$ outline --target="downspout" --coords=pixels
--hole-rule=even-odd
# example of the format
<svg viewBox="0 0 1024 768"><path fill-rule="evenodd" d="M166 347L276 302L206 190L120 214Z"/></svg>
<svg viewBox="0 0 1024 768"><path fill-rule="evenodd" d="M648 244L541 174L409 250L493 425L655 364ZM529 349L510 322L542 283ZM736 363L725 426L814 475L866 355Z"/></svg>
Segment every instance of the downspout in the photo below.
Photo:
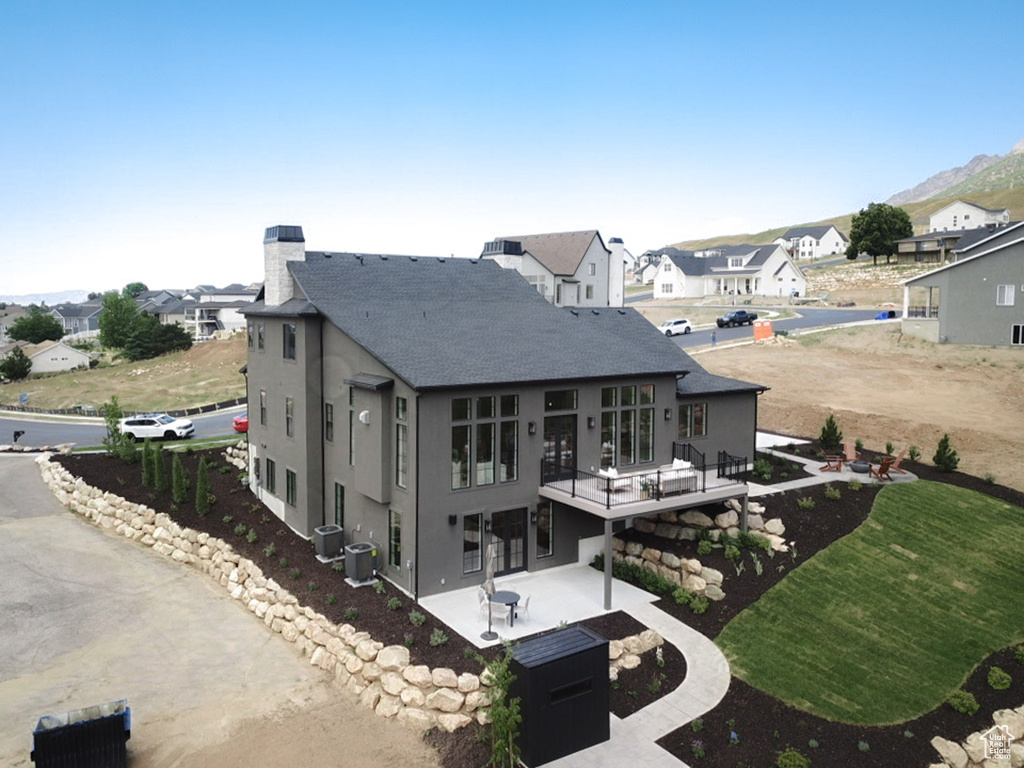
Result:
<svg viewBox="0 0 1024 768"><path fill-rule="evenodd" d="M324 319L320 317L319 337L320 359L319 387L320 391L320 429L321 435L320 444L321 482L321 526L328 525L326 515L327 498L333 498L333 494L328 494L326 467L326 451L325 394L324 365Z"/></svg>
<svg viewBox="0 0 1024 768"><path fill-rule="evenodd" d="M418 601L419 587L419 578L421 558L420 556L421 530L420 501L420 476L419 472L420 464L420 394L417 393L415 401L416 412L415 427L416 432L415 469L415 500L413 508L416 532L415 541L415 567L413 571L413 583L411 584L413 599Z"/></svg>

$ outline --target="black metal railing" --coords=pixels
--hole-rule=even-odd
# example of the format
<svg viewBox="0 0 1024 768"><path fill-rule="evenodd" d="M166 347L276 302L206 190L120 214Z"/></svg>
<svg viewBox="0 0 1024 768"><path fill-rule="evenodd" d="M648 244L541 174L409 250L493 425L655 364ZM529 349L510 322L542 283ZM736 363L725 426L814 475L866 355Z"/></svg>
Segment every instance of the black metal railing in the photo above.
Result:
<svg viewBox="0 0 1024 768"><path fill-rule="evenodd" d="M725 451L718 451L717 477L721 478L736 479L741 474L746 471L747 465L746 457L735 456L730 454Z"/></svg>

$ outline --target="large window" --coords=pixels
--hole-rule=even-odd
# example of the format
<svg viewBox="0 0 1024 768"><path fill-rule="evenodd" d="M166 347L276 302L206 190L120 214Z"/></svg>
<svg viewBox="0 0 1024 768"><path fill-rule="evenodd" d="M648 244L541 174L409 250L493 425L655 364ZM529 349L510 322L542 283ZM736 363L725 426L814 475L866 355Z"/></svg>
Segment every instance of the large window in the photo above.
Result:
<svg viewBox="0 0 1024 768"><path fill-rule="evenodd" d="M267 422L267 394L265 390L260 390L259 395L259 418L261 426L266 426Z"/></svg>
<svg viewBox="0 0 1024 768"><path fill-rule="evenodd" d="M549 501L538 502L537 511L537 522L535 531L536 545L536 558L550 557L553 553L553 504Z"/></svg>
<svg viewBox="0 0 1024 768"><path fill-rule="evenodd" d="M463 572L467 574L480 571L482 567L482 513L463 516Z"/></svg>
<svg viewBox="0 0 1024 768"><path fill-rule="evenodd" d="M397 568L401 568L401 531L402 517L401 512L391 509L389 509L388 557L389 565Z"/></svg>
<svg viewBox="0 0 1024 768"><path fill-rule="evenodd" d="M623 466L654 461L654 384L602 388L601 395L602 412L601 417L601 467L605 468L615 465Z"/></svg>
<svg viewBox="0 0 1024 768"><path fill-rule="evenodd" d="M264 323L258 323L256 327L257 327L257 347L260 352L264 351L265 347L265 327Z"/></svg>
<svg viewBox="0 0 1024 768"><path fill-rule="evenodd" d="M452 476L451 485L452 489L468 488L470 484L469 473L469 462L471 450L472 428L469 424L452 426Z"/></svg>
<svg viewBox="0 0 1024 768"><path fill-rule="evenodd" d="M285 397L285 418L286 434L289 438L294 436L294 399L290 397Z"/></svg>
<svg viewBox="0 0 1024 768"><path fill-rule="evenodd" d="M289 359L294 360L296 357L296 325L293 323L285 323L283 326L283 355L284 359Z"/></svg>
<svg viewBox="0 0 1024 768"><path fill-rule="evenodd" d="M286 468L286 503L291 506L296 506L297 498L297 480L296 473L292 470Z"/></svg>
<svg viewBox="0 0 1024 768"><path fill-rule="evenodd" d="M276 494L276 464L272 459L268 458L266 460L266 490L272 494Z"/></svg>
<svg viewBox="0 0 1024 768"><path fill-rule="evenodd" d="M408 455L408 426L405 422L407 410L407 398L397 397L395 411L398 421L396 425L396 484L403 488L407 487Z"/></svg>
<svg viewBox="0 0 1024 768"><path fill-rule="evenodd" d="M696 403L679 405L678 434L678 439L688 439L707 436L707 403Z"/></svg>
<svg viewBox="0 0 1024 768"><path fill-rule="evenodd" d="M477 423L476 430L476 485L489 485L495 483L495 467L496 463L495 446L495 422Z"/></svg>
<svg viewBox="0 0 1024 768"><path fill-rule="evenodd" d="M576 389L569 389L565 390L558 390L545 392L545 411L566 410L575 410L577 407L577 400L578 394Z"/></svg>
<svg viewBox="0 0 1024 768"><path fill-rule="evenodd" d="M344 529L345 525L345 488L342 484L334 483L334 521L337 526Z"/></svg>
<svg viewBox="0 0 1024 768"><path fill-rule="evenodd" d="M250 350L254 348L254 327L253 323L247 323L247 346Z"/></svg>
<svg viewBox="0 0 1024 768"><path fill-rule="evenodd" d="M1024 345L1024 324L1013 324L1011 330L1011 344L1016 345Z"/></svg>
<svg viewBox="0 0 1024 768"><path fill-rule="evenodd" d="M1007 284L1003 285L997 285L997 289L996 306L1014 306L1015 300L1015 284Z"/></svg>
<svg viewBox="0 0 1024 768"><path fill-rule="evenodd" d="M452 434L451 448L452 460L452 489L491 485L497 482L509 482L518 479L519 395L503 395L453 399L451 404Z"/></svg>
<svg viewBox="0 0 1024 768"><path fill-rule="evenodd" d="M325 440L329 442L333 442L334 436L334 409L332 403L325 403L325 417L324 432Z"/></svg>

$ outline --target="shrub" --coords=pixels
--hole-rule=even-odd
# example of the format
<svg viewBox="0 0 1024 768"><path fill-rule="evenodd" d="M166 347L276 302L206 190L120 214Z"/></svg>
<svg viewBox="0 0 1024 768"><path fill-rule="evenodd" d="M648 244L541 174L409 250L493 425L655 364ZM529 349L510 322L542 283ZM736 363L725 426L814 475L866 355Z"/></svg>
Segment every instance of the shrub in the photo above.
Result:
<svg viewBox="0 0 1024 768"><path fill-rule="evenodd" d="M307 588L310 593L318 591L319 587L319 583L312 581L307 584Z"/></svg>
<svg viewBox="0 0 1024 768"><path fill-rule="evenodd" d="M1015 649L1014 654L1015 658L1019 663L1024 664L1024 645L1018 645Z"/></svg>
<svg viewBox="0 0 1024 768"><path fill-rule="evenodd" d="M862 752L866 752L870 751L870 746L868 742L862 740L858 742L858 750Z"/></svg>
<svg viewBox="0 0 1024 768"><path fill-rule="evenodd" d="M434 647L443 645L447 643L449 639L447 635L439 628L435 628L431 633L429 640L429 644Z"/></svg>
<svg viewBox="0 0 1024 768"><path fill-rule="evenodd" d="M724 553L726 560L738 560L741 556L741 552L739 548L734 545L730 544L725 546Z"/></svg>
<svg viewBox="0 0 1024 768"><path fill-rule="evenodd" d="M826 499L835 501L841 499L841 493L839 489L829 484L824 485L824 495Z"/></svg>
<svg viewBox="0 0 1024 768"><path fill-rule="evenodd" d="M272 542L266 546L263 551L265 556L269 558L274 556L277 550L275 544Z"/></svg>
<svg viewBox="0 0 1024 768"><path fill-rule="evenodd" d="M894 444L891 442L886 442L885 447L885 451L886 455L893 455L894 451Z"/></svg>
<svg viewBox="0 0 1024 768"><path fill-rule="evenodd" d="M980 707L974 695L968 692L961 690L957 690L947 699L947 703L955 710L968 715L972 715L976 714Z"/></svg>
<svg viewBox="0 0 1024 768"><path fill-rule="evenodd" d="M864 451L864 444L862 439L858 438L855 441L855 449L858 454Z"/></svg>
<svg viewBox="0 0 1024 768"><path fill-rule="evenodd" d="M226 524L230 524L233 520L234 519L232 515L224 515L222 518L222 522Z"/></svg>
<svg viewBox="0 0 1024 768"><path fill-rule="evenodd" d="M343 613L343 619L346 621L354 621L358 619L359 615L358 609L350 607L346 609Z"/></svg>
<svg viewBox="0 0 1024 768"><path fill-rule="evenodd" d="M164 493L168 491L170 487L170 481L166 461L166 453L159 447L154 447L153 452L153 480L155 490L159 493Z"/></svg>
<svg viewBox="0 0 1024 768"><path fill-rule="evenodd" d="M987 681L990 687L996 690L1006 690L1012 685L1012 677L1006 672L999 667L993 666L988 672Z"/></svg>
<svg viewBox="0 0 1024 768"><path fill-rule="evenodd" d="M337 603L337 598L334 594L330 594L325 597L326 602L330 605L333 605Z"/></svg>
<svg viewBox="0 0 1024 768"><path fill-rule="evenodd" d="M289 565L289 561L286 557L282 557L279 561L279 565L281 568L285 568Z"/></svg>
<svg viewBox="0 0 1024 768"><path fill-rule="evenodd" d="M211 495L209 483L209 468L204 458L200 458L197 473L195 500L195 507L196 511L200 516L204 516L209 512L211 504Z"/></svg>
<svg viewBox="0 0 1024 768"><path fill-rule="evenodd" d="M246 539L248 543L253 544L258 540L258 535L254 528L250 527L246 535Z"/></svg>
<svg viewBox="0 0 1024 768"><path fill-rule="evenodd" d="M703 741L699 739L694 739L691 743L691 751L695 759L696 758L703 758L706 754L706 750Z"/></svg>
<svg viewBox="0 0 1024 768"><path fill-rule="evenodd" d="M331 567L333 571L338 572L344 572L346 567L343 561L339 560L332 563Z"/></svg>
<svg viewBox="0 0 1024 768"><path fill-rule="evenodd" d="M951 472L957 469L959 462L959 458L956 451L950 447L949 433L945 433L940 440L933 458L933 463L937 469L943 472Z"/></svg>
<svg viewBox="0 0 1024 768"><path fill-rule="evenodd" d="M400 598L394 596L389 598L388 598L385 604L388 610L396 611L402 607L402 602Z"/></svg>
<svg viewBox="0 0 1024 768"><path fill-rule="evenodd" d="M376 594L383 595L386 591L386 586L382 581L378 581L373 584L373 588Z"/></svg>
<svg viewBox="0 0 1024 768"><path fill-rule="evenodd" d="M805 510L809 510L814 508L816 504L813 498L809 497L800 497L796 502L799 509Z"/></svg>
<svg viewBox="0 0 1024 768"><path fill-rule="evenodd" d="M908 455L909 459L916 462L921 458L921 453L919 449L916 445L910 445L908 448Z"/></svg>
<svg viewBox="0 0 1024 768"><path fill-rule="evenodd" d="M288 573L289 577L294 580L300 579L302 575L302 571L297 568L292 568Z"/></svg>
<svg viewBox="0 0 1024 768"><path fill-rule="evenodd" d="M116 395L111 397L110 401L103 406L104 419L106 427L106 435L102 441L103 446L107 449L108 453L128 463L133 463L140 458L133 438L121 433L119 422L124 415Z"/></svg>
<svg viewBox="0 0 1024 768"><path fill-rule="evenodd" d="M757 458L754 462L752 472L755 477L766 482L771 480L773 472L772 464L767 458Z"/></svg>
<svg viewBox="0 0 1024 768"><path fill-rule="evenodd" d="M705 614L709 606L709 599L704 595L694 595L690 603L690 607L692 612L697 615Z"/></svg>
<svg viewBox="0 0 1024 768"><path fill-rule="evenodd" d="M909 738L914 738L914 736L913 732L909 730L905 730L902 735L906 738L911 739Z"/></svg>
<svg viewBox="0 0 1024 768"><path fill-rule="evenodd" d="M699 732L703 730L704 724L702 718L697 718L690 722L690 727L693 732Z"/></svg>
<svg viewBox="0 0 1024 768"><path fill-rule="evenodd" d="M142 484L147 487L152 487L154 484L154 473L155 469L152 443L150 439L146 439L143 445L142 452Z"/></svg>
<svg viewBox="0 0 1024 768"><path fill-rule="evenodd" d="M819 443L824 450L831 451L838 451L842 443L843 435L835 420L834 414L830 413L826 420L819 437Z"/></svg>
<svg viewBox="0 0 1024 768"><path fill-rule="evenodd" d="M182 504L186 500L188 493L189 479L180 458L180 453L174 452L172 462L172 495L173 501L177 504Z"/></svg>
<svg viewBox="0 0 1024 768"><path fill-rule="evenodd" d="M708 540L703 540L698 543L697 550L698 555L708 555L712 552L713 548L712 543Z"/></svg>
<svg viewBox="0 0 1024 768"><path fill-rule="evenodd" d="M415 638L412 633L408 633L404 635L403 641L403 645L408 648L411 648L415 643Z"/></svg>
<svg viewBox="0 0 1024 768"><path fill-rule="evenodd" d="M789 748L777 754L776 763L777 768L809 768L811 761L799 751L793 748Z"/></svg>
<svg viewBox="0 0 1024 768"><path fill-rule="evenodd" d="M819 744L818 740L812 739L808 740L808 746L813 749L814 749L818 748Z"/></svg>
<svg viewBox="0 0 1024 768"><path fill-rule="evenodd" d="M688 605L692 600L693 594L685 588L679 587L672 592L672 600L678 605Z"/></svg>
<svg viewBox="0 0 1024 768"><path fill-rule="evenodd" d="M246 534L248 530L248 525L247 527L244 523L240 523L235 525L234 532L235 534L240 536Z"/></svg>
<svg viewBox="0 0 1024 768"><path fill-rule="evenodd" d="M412 625L417 626L422 626L426 622L427 618L424 614L413 609L409 614L409 620Z"/></svg>
<svg viewBox="0 0 1024 768"><path fill-rule="evenodd" d="M853 492L858 492L862 489L863 485L860 480L852 479L848 484L848 489Z"/></svg>
<svg viewBox="0 0 1024 768"><path fill-rule="evenodd" d="M994 474L988 471L983 477L984 481L988 484L996 484L996 478Z"/></svg>

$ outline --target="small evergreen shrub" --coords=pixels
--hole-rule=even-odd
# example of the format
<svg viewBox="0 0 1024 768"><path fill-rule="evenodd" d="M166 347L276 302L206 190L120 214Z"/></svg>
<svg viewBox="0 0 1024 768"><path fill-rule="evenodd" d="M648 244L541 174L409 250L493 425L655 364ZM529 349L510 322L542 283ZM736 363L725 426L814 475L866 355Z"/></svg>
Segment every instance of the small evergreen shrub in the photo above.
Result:
<svg viewBox="0 0 1024 768"><path fill-rule="evenodd" d="M947 699L947 703L955 710L968 715L972 715L976 714L980 707L974 695L968 692L961 690L957 690Z"/></svg>
<svg viewBox="0 0 1024 768"><path fill-rule="evenodd" d="M796 501L798 508L804 510L808 510L813 509L816 505L815 500L810 497L801 497Z"/></svg>
<svg viewBox="0 0 1024 768"><path fill-rule="evenodd" d="M855 449L858 454L862 453L864 449L864 444L862 439L858 438L855 441Z"/></svg>
<svg viewBox="0 0 1024 768"><path fill-rule="evenodd" d="M685 588L679 587L672 592L672 600L678 605L689 605L693 598L693 594Z"/></svg>
<svg viewBox="0 0 1024 768"><path fill-rule="evenodd" d="M999 667L993 666L988 672L987 681L990 687L996 690L1006 690L1012 685L1012 677L1006 672Z"/></svg>
<svg viewBox="0 0 1024 768"><path fill-rule="evenodd" d="M693 732L699 732L703 730L704 726L703 720L701 718L697 718L690 722L690 727Z"/></svg>
<svg viewBox="0 0 1024 768"><path fill-rule="evenodd" d="M346 609L343 613L343 619L346 621L354 621L358 619L359 615L358 609L350 607Z"/></svg>
<svg viewBox="0 0 1024 768"><path fill-rule="evenodd" d="M326 602L330 605L335 605L337 602L337 598L334 594L330 594L325 597Z"/></svg>
<svg viewBox="0 0 1024 768"><path fill-rule="evenodd" d="M426 621L427 617L422 613L415 610L412 610L409 614L409 620L411 624L418 627L423 625Z"/></svg>
<svg viewBox="0 0 1024 768"><path fill-rule="evenodd" d="M690 608L693 613L697 615L703 614L708 610L709 604L709 599L704 595L694 595L690 603Z"/></svg>
<svg viewBox="0 0 1024 768"><path fill-rule="evenodd" d="M269 558L275 556L277 549L275 543L271 542L263 550L265 556Z"/></svg>
<svg viewBox="0 0 1024 768"><path fill-rule="evenodd" d="M824 495L826 499L834 501L841 499L841 491L835 487L830 484L826 484L824 487Z"/></svg>
<svg viewBox="0 0 1024 768"><path fill-rule="evenodd" d="M915 461L919 461L921 457L921 453L919 449L916 445L910 445L908 448L908 456L910 460Z"/></svg>
<svg viewBox="0 0 1024 768"><path fill-rule="evenodd" d="M865 753L870 751L870 746L868 742L862 740L858 742L858 750Z"/></svg>
<svg viewBox="0 0 1024 768"><path fill-rule="evenodd" d="M235 534L241 536L246 534L248 530L248 526L244 523L240 523L235 525L234 532Z"/></svg>
<svg viewBox="0 0 1024 768"><path fill-rule="evenodd" d="M730 544L725 546L724 551L724 555L727 560L733 561L738 560L741 556L741 551L737 546Z"/></svg>
<svg viewBox="0 0 1024 768"><path fill-rule="evenodd" d="M863 485L861 481L854 479L849 482L847 487L850 491L854 492L858 492L862 489Z"/></svg>
<svg viewBox="0 0 1024 768"><path fill-rule="evenodd" d="M232 515L224 515L222 518L222 522L226 524L228 524L232 523L234 519Z"/></svg>
<svg viewBox="0 0 1024 768"><path fill-rule="evenodd" d="M1024 664L1024 645L1018 645L1015 649L1014 654L1015 658L1019 663Z"/></svg>
<svg viewBox="0 0 1024 768"><path fill-rule="evenodd" d="M808 746L813 749L815 749L819 747L819 743L818 741L814 739L810 739L808 742Z"/></svg>
<svg viewBox="0 0 1024 768"><path fill-rule="evenodd" d="M933 458L933 463L937 469L943 472L951 472L957 469L959 462L959 458L957 453L950 445L949 436L947 432L940 440Z"/></svg>
<svg viewBox="0 0 1024 768"><path fill-rule="evenodd" d="M289 577L294 580L300 579L302 575L302 571L297 568L292 568L288 573Z"/></svg>
<svg viewBox="0 0 1024 768"><path fill-rule="evenodd" d="M258 540L258 535L254 528L250 527L246 535L246 539L248 543L253 544Z"/></svg>
<svg viewBox="0 0 1024 768"><path fill-rule="evenodd" d="M172 496L174 503L179 504L184 503L188 495L188 490L189 482L187 474L181 461L179 452L174 452L172 460Z"/></svg>
<svg viewBox="0 0 1024 768"><path fill-rule="evenodd" d="M376 594L383 595L386 591L386 586L382 581L378 581L373 584L373 588Z"/></svg>
<svg viewBox="0 0 1024 768"><path fill-rule="evenodd" d="M776 763L777 768L809 768L811 765L811 761L799 751L790 747L777 754Z"/></svg>
<svg viewBox="0 0 1024 768"><path fill-rule="evenodd" d="M835 420L834 414L830 413L826 420L819 436L819 442L823 450L830 451L838 451L842 445L843 434L839 428Z"/></svg>
<svg viewBox="0 0 1024 768"><path fill-rule="evenodd" d="M708 555L712 552L713 548L712 543L708 540L703 540L698 543L697 549L697 553L704 556Z"/></svg>
<svg viewBox="0 0 1024 768"><path fill-rule="evenodd" d="M307 584L307 588L310 593L316 592L319 588L319 583L312 581Z"/></svg>
<svg viewBox="0 0 1024 768"><path fill-rule="evenodd" d="M435 628L431 633L429 640L429 644L434 647L443 645L448 642L449 638L441 629Z"/></svg>
<svg viewBox="0 0 1024 768"><path fill-rule="evenodd" d="M204 516L209 512L211 505L211 495L209 481L209 468L204 458L200 458L197 473L195 500L195 507L196 511L200 516Z"/></svg>
<svg viewBox="0 0 1024 768"><path fill-rule="evenodd" d="M767 458L757 458L754 462L752 472L755 477L765 482L767 482L771 480L773 472L772 464Z"/></svg>
<svg viewBox="0 0 1024 768"><path fill-rule="evenodd" d="M396 597L391 597L387 599L385 604L388 610L394 611L400 609L402 606L402 602L400 598Z"/></svg>

